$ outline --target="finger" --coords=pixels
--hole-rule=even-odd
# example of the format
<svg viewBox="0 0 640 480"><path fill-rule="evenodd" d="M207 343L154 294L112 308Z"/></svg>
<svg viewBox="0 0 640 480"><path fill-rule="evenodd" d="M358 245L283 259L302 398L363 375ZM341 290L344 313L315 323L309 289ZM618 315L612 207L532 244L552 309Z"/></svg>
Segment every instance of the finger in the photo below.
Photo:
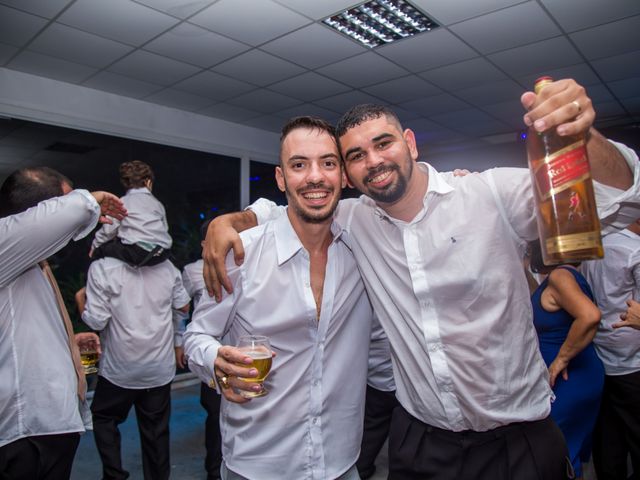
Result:
<svg viewBox="0 0 640 480"><path fill-rule="evenodd" d="M245 403L250 401L250 399L246 398L239 394L234 392L233 389L229 388L230 389L223 389L221 392L225 399L231 402L237 403L240 404Z"/></svg>
<svg viewBox="0 0 640 480"><path fill-rule="evenodd" d="M521 97L521 103L525 110L529 111L533 106L535 102L536 98L536 96L534 92L525 92ZM530 123L527 123L528 116L526 114L525 117L525 124L530 125Z"/></svg>
<svg viewBox="0 0 640 480"><path fill-rule="evenodd" d="M568 379L568 371L565 369L563 372L562 376L565 381L569 380Z"/></svg>
<svg viewBox="0 0 640 480"><path fill-rule="evenodd" d="M615 329L626 327L628 327L630 326L628 322L624 321L620 322L619 322L612 324L612 327Z"/></svg>
<svg viewBox="0 0 640 480"><path fill-rule="evenodd" d="M243 264L244 260L245 253L244 249L243 244L239 236L232 242L232 248L234 252L234 260L236 265L239 266Z"/></svg>
<svg viewBox="0 0 640 480"><path fill-rule="evenodd" d="M205 258L204 265L203 274L208 294L213 297L215 296L216 301L219 302L221 301L221 291L219 282L214 268L210 267L208 262Z"/></svg>

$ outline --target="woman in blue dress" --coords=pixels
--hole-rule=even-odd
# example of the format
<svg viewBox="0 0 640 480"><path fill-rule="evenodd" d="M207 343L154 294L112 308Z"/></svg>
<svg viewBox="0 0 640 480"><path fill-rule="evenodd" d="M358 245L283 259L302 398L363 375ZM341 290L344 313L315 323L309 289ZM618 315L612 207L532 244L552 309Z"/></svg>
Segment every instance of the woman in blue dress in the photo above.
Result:
<svg viewBox="0 0 640 480"><path fill-rule="evenodd" d="M546 278L533 293L532 300L535 327L537 331L541 353L549 370L549 380L556 397L552 404L551 415L565 436L576 478L582 478L582 462L588 461L591 451L591 436L597 417L604 380L604 368L594 349L592 342L597 329L601 314L594 302L590 286L574 265L545 266L542 261L539 242L530 242L530 268L535 273L547 274Z"/></svg>

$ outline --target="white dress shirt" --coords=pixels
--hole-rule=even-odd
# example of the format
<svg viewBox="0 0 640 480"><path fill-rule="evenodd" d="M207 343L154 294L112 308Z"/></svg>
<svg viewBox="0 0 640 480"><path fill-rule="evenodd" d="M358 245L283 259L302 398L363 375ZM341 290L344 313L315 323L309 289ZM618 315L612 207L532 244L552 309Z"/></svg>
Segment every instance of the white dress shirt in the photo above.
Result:
<svg viewBox="0 0 640 480"><path fill-rule="evenodd" d="M259 334L269 336L272 350L276 352L271 372L265 383L269 394L244 404L230 403L223 398L221 410L222 450L228 469L247 478L271 480L290 479L335 479L353 466L358 458L362 434L367 367L372 312L353 256L342 240L342 232L336 223L332 225L333 241L329 247L319 321L310 281L310 258L292 227L286 214L277 220L241 233L246 252L243 266L236 267L231 254L227 258L227 267L235 289L232 295L225 294L220 304L206 294L200 301L185 334L185 349L191 370L208 383L214 375L213 366L222 336L233 346L242 334Z"/></svg>
<svg viewBox="0 0 640 480"><path fill-rule="evenodd" d="M113 219L113 224L104 224L100 230L96 233L92 245L94 249L117 236L126 245L136 244L150 252L157 244L164 249L171 249L172 239L168 232L168 226L164 207L146 187L129 189L121 199L128 212L127 216L121 221Z"/></svg>
<svg viewBox="0 0 640 480"><path fill-rule="evenodd" d="M22 213L0 219L0 338L0 447L24 437L78 432L82 432L91 425L86 402L80 402L77 392L77 378L70 352L68 338L53 290L37 263L57 252L72 239L76 240L88 234L97 225L100 209L94 198L87 191L75 190L67 195L47 200Z"/></svg>
<svg viewBox="0 0 640 480"><path fill-rule="evenodd" d="M581 269L591 286L602 316L594 341L596 350L604 365L606 375L626 375L640 370L640 331L630 328L613 329L612 324L620 322L620 315L627 310L626 300L632 298L636 301L640 300L640 236L626 229L618 233L607 236L603 240L605 259L586 262L581 265Z"/></svg>
<svg viewBox="0 0 640 480"><path fill-rule="evenodd" d="M112 383L123 388L136 389L159 387L170 383L175 374L174 332L179 326L174 321L172 310L181 308L188 304L190 299L183 286L179 270L168 260L156 265L135 268L115 258L105 258L92 262L89 270L87 285L87 303L81 319L93 329L100 331L102 354L98 373Z"/></svg>
<svg viewBox="0 0 640 480"><path fill-rule="evenodd" d="M341 201L337 213L337 221L344 227L376 313L390 340L398 400L411 415L430 425L455 431L472 430L483 431L514 422L539 420L549 415L552 392L549 386L547 370L539 352L528 289L521 262L525 242L537 237L533 197L528 169L500 168L461 177L444 176L427 164L418 163L418 168L429 169L429 183L422 211L409 223L391 218L368 197ZM637 155L623 146L619 146L634 173L634 186L626 192L596 184L598 206L605 233L628 223L629 218L640 217L640 179ZM260 222L277 213L267 200L251 206Z"/></svg>
<svg viewBox="0 0 640 480"><path fill-rule="evenodd" d="M203 275L203 267L204 263L202 259L197 260L184 266L182 274L182 280L185 289L194 302L194 311L197 306L204 293L206 288Z"/></svg>

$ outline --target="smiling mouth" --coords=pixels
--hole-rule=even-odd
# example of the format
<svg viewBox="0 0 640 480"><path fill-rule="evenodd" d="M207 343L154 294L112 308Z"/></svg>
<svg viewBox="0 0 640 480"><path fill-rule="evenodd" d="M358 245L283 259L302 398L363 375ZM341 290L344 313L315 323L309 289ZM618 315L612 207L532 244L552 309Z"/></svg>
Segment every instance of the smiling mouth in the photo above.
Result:
<svg viewBox="0 0 640 480"><path fill-rule="evenodd" d="M393 170L387 170L373 177L370 177L367 181L367 183L380 183L387 179L391 174Z"/></svg>
<svg viewBox="0 0 640 480"><path fill-rule="evenodd" d="M329 194L328 192L306 192L308 193L303 193L302 195L305 199L314 200L322 199L326 198Z"/></svg>

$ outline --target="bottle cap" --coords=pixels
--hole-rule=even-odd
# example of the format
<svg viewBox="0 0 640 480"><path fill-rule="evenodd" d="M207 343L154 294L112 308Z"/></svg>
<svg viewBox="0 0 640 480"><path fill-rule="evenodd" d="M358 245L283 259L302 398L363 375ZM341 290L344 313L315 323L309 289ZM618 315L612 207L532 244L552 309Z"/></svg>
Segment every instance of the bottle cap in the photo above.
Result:
<svg viewBox="0 0 640 480"><path fill-rule="evenodd" d="M536 94L539 94L542 89L548 84L553 82L553 78L549 76L542 76L535 81L534 86L534 90Z"/></svg>

